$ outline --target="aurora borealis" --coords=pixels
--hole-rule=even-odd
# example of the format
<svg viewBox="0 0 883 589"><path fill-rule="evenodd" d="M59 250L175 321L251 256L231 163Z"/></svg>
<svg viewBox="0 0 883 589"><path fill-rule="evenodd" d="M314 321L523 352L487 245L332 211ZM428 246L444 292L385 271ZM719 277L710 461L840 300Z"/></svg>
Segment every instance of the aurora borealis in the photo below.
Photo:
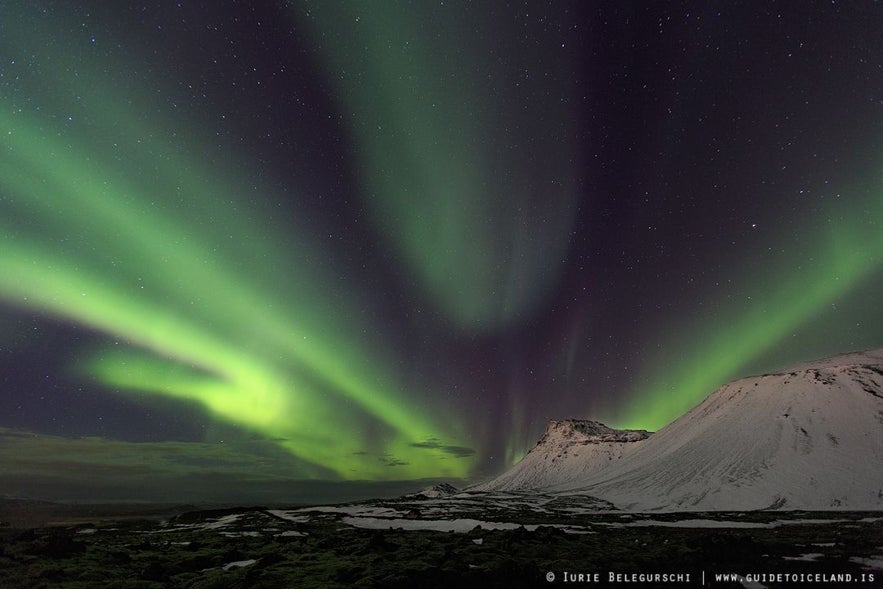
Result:
<svg viewBox="0 0 883 589"><path fill-rule="evenodd" d="M530 448L549 419L592 417L613 426L659 429L730 379L825 355L883 345L880 299L883 294L883 38L883 10L868 6L771 7L562 2L551 3L259 2L244 5L188 2L92 7L80 2L13 2L0 6L0 438L39 449L71 444L65 460L99 470L128 464L127 485L156 476L225 476L258 482L468 480L497 473ZM2 451L6 476L30 482L62 468L23 459L40 451Z"/></svg>

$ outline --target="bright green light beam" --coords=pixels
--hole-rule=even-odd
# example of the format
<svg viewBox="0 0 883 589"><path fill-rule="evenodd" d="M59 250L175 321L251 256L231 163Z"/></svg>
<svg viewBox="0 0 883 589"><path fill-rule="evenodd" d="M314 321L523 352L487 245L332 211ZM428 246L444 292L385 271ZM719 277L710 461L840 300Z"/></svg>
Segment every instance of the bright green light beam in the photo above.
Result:
<svg viewBox="0 0 883 589"><path fill-rule="evenodd" d="M9 121L0 114L0 124L18 124L17 135L26 138L15 143L8 160L0 164L0 184L28 195L33 177L42 177L47 187L65 196L61 198L26 198L9 200L8 205L20 220L29 212L41 222L53 224L48 228L53 235L74 235L66 249L70 254L74 239L87 239L88 247L81 251L79 265L105 252L112 252L111 266L118 257L129 262L123 267L115 266L115 275L128 274L129 283L148 284L153 295L159 294L166 301L190 301L183 309L190 315L201 312L213 317L229 317L217 327L229 326L227 337L247 335L284 350L315 371L384 420L417 436L425 425L416 421L401 398L392 400L390 391L381 396L362 383L379 381L379 375L362 367L357 355L343 345L337 353L328 353L336 345L323 333L331 330L332 321L323 329L308 317L333 317L332 309L318 314L319 304L312 305L304 320L299 321L287 314L275 293L257 293L246 281L230 278L216 268L212 253L188 236L193 231L134 203L115 198L113 194L132 194L139 190L120 179L116 184L108 184L108 175L87 168L50 137L40 137L35 141L27 141L33 135L25 130L23 115ZM129 338L158 352L191 362L197 359L185 356L188 349L142 336L155 331L155 318L150 325L128 325L125 332ZM89 315L91 325L113 332L107 320L111 316L119 327L125 316L133 317L136 306L117 317L99 307ZM229 365L229 353L222 355L216 349L210 354L221 364ZM41 277L35 276L27 280L15 279L12 287L33 284ZM203 296L207 293L224 292L224 297ZM83 283L81 295L94 289ZM276 304L259 306L255 302L268 300ZM296 260L290 260L289 268L298 271ZM300 276L311 276L308 269L300 268ZM51 259L54 254L42 252L42 259ZM193 335L177 341L197 341ZM286 325L294 327L296 332L279 328ZM41 287L41 293L52 292L47 287ZM230 321L242 317L246 321Z"/></svg>
<svg viewBox="0 0 883 589"><path fill-rule="evenodd" d="M278 439L296 455L350 478L408 478L430 476L465 476L471 462L414 445L430 438L461 445L454 426L439 427L438 421L456 422L437 408L421 414L395 384L396 377L376 342L352 334L372 331L358 321L354 300L328 296L330 281L313 260L327 260L304 231L295 239L280 239L268 224L258 222L263 212L245 204L238 193L197 174L185 154L209 152L180 139L176 145L116 137L129 153L125 162L109 154L99 123L72 128L19 107L38 81L23 79L12 96L0 99L0 220L0 298L17 305L88 325L156 355L133 351L100 352L82 365L107 385L199 402L218 418ZM110 69L86 59L70 64L62 31L41 42L47 63L67 64L56 72L62 89L67 76L91 90L77 107L88 113L113 113L122 129L151 128L142 111L119 107L128 103L98 71ZM18 39L20 53L28 54L27 40ZM162 169L158 177L144 172ZM238 223L244 215L254 221Z"/></svg>

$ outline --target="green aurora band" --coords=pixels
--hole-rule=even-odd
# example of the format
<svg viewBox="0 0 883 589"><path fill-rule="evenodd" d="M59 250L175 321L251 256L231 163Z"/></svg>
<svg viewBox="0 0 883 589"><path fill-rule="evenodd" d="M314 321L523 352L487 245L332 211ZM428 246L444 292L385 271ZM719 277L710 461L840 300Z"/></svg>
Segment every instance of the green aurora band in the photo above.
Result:
<svg viewBox="0 0 883 589"><path fill-rule="evenodd" d="M330 80L337 84L341 110L350 116L368 208L378 228L421 286L424 297L457 328L468 333L493 331L526 319L556 287L570 241L579 198L581 121L572 67L582 57L578 50L561 43L561 33L550 27L533 46L524 42L514 13L494 14L491 5L440 5L387 2L331 2L294 6L293 17L312 31L315 44L324 52ZM535 10L565 10L565 4Z"/></svg>
<svg viewBox="0 0 883 589"><path fill-rule="evenodd" d="M109 387L197 402L217 418L272 439L316 468L305 474L356 479L405 479L438 476L463 477L470 471L470 457L453 458L438 445L462 445L462 436L450 416L439 406L420 412L398 388L396 373L383 370L394 365L378 343L362 334L374 331L359 319L356 303L333 289L327 260L306 231L275 225L271 209L257 210L244 166L197 161L187 154L214 152L185 121L150 118L149 88L124 76L125 65L88 55L61 27L46 27L22 9L13 17L8 4L0 15L6 22L29 22L0 39L3 54L37 62L19 73L17 91L0 102L0 139L4 155L0 163L0 299L19 307L79 323L110 335L124 345L89 353L77 367ZM39 95L40 105L28 104Z"/></svg>
<svg viewBox="0 0 883 589"><path fill-rule="evenodd" d="M883 265L883 233L877 221L883 217L883 200L880 186L853 188L854 195L864 195L864 203L849 210L840 207L831 209L814 222L808 222L804 234L814 240L801 247L798 257L780 261L776 266L769 265L761 257L747 256L753 263L744 280L746 284L761 285L751 292L740 292L728 301L721 301L713 317L698 316L690 328L676 327L684 333L668 342L665 357L657 361L641 386L630 393L629 400L617 413L618 427L657 430L682 415L727 381L742 376L753 366L764 366L763 357L787 337L817 321L825 309L863 286L872 292L880 292L882 287L880 270ZM733 299L745 302L741 304L732 303Z"/></svg>

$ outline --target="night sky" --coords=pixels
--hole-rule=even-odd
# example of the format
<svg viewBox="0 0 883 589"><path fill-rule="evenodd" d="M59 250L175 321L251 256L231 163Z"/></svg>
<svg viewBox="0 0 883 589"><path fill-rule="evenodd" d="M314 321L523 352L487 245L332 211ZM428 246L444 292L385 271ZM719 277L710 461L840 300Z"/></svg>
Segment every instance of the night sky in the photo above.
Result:
<svg viewBox="0 0 883 589"><path fill-rule="evenodd" d="M549 419L592 418L617 427L660 429L730 379L832 354L883 346L883 9L876 3L422 2L82 2L8 0L0 10L0 495L78 499L324 499L387 492L437 479L465 482L501 473L535 443Z"/></svg>

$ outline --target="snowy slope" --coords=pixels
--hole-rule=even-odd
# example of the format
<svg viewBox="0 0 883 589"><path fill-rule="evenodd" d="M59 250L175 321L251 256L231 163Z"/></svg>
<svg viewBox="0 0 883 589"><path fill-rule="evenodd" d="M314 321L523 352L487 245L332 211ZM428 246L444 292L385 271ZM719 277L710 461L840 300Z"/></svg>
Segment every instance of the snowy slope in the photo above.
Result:
<svg viewBox="0 0 883 589"><path fill-rule="evenodd" d="M588 476L598 473L631 452L642 441L651 434L643 430L615 430L595 421L570 419L561 421L550 421L543 436L535 447L514 467L492 481L469 488L468 491L518 491L565 484L583 480Z"/></svg>
<svg viewBox="0 0 883 589"><path fill-rule="evenodd" d="M547 477L541 467L517 466L497 480L517 476L543 492L574 492L591 494L628 510L744 510L769 508L790 509L883 509L883 349L834 357L798 366L785 372L741 379L723 386L682 417L637 445L620 460L601 470L583 469L583 474L564 481L558 471ZM573 464L574 472L583 467Z"/></svg>

